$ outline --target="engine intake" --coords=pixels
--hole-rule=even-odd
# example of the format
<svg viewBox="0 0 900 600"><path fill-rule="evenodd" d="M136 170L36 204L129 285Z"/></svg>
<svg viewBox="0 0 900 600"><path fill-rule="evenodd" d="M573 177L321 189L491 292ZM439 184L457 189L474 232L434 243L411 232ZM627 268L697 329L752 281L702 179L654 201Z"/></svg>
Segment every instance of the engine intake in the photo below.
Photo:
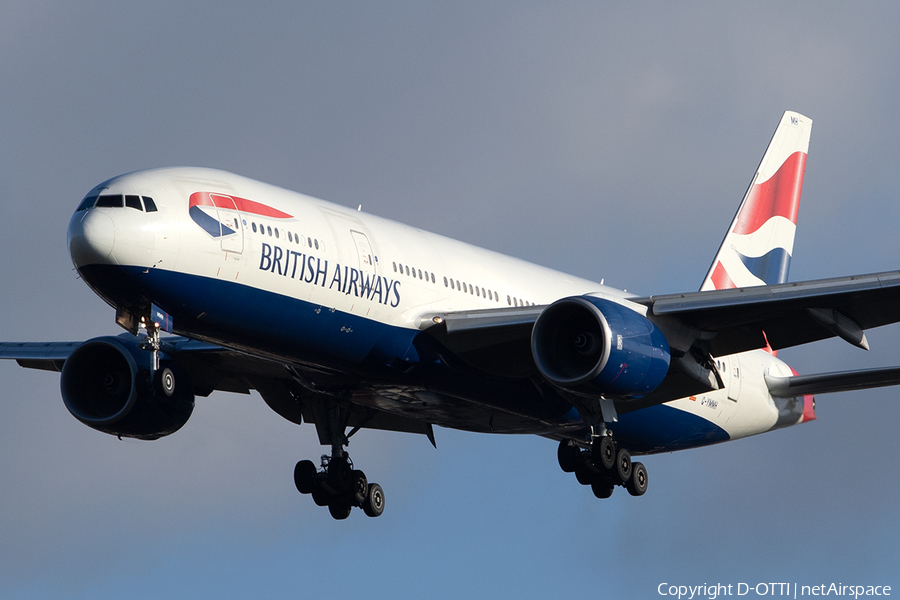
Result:
<svg viewBox="0 0 900 600"><path fill-rule="evenodd" d="M162 360L155 381L151 374L151 353L141 348L136 339L126 335L118 337L102 337L87 341L76 349L67 359L61 372L61 393L67 409L78 420L92 428L113 435L149 440L157 439L175 432L186 423L194 408L194 393L186 375L172 360Z"/></svg>
<svg viewBox="0 0 900 600"><path fill-rule="evenodd" d="M603 298L588 296L578 296L558 300L545 309L535 322L531 338L533 358L540 373L554 385L573 392L629 399L639 398L654 390L664 379L668 370L670 358L669 345L664 335L652 322L640 314L622 305Z"/></svg>

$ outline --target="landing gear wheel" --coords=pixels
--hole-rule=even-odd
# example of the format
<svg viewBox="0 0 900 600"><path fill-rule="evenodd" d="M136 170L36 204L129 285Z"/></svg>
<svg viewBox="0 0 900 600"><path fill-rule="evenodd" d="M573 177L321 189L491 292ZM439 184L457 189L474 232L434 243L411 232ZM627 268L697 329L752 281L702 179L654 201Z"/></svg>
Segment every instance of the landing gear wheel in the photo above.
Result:
<svg viewBox="0 0 900 600"><path fill-rule="evenodd" d="M351 510L351 506L342 499L335 498L328 506L330 514L336 520L343 520L349 517Z"/></svg>
<svg viewBox="0 0 900 600"><path fill-rule="evenodd" d="M329 484L335 492L340 494L350 490L352 482L352 468L350 462L344 457L332 459L328 466L328 472L327 479Z"/></svg>
<svg viewBox="0 0 900 600"><path fill-rule="evenodd" d="M595 496L600 499L610 498L614 490L614 484L606 477L600 477L590 485Z"/></svg>
<svg viewBox="0 0 900 600"><path fill-rule="evenodd" d="M577 466L580 449L576 446L570 444L569 440L562 440L559 445L558 450L558 461L561 468L564 472L569 473L575 472Z"/></svg>
<svg viewBox="0 0 900 600"><path fill-rule="evenodd" d="M315 477L317 470L313 462L308 460L304 460L297 463L294 470L294 480L298 491L302 494L308 494L312 492L315 486Z"/></svg>
<svg viewBox="0 0 900 600"><path fill-rule="evenodd" d="M316 485L311 492L314 503L318 506L323 507L329 505L333 496L330 492L319 485Z"/></svg>
<svg viewBox="0 0 900 600"><path fill-rule="evenodd" d="M378 517L383 513L385 504L384 493L380 485L372 483L368 485L367 495L362 507L366 515L370 517Z"/></svg>
<svg viewBox="0 0 900 600"><path fill-rule="evenodd" d="M605 436L595 440L592 446L592 458L597 465L608 471L612 470L615 466L616 462L616 452L615 445L611 437Z"/></svg>
<svg viewBox="0 0 900 600"><path fill-rule="evenodd" d="M591 485L597 476L585 462L581 462L577 464L574 472L578 482L583 485Z"/></svg>
<svg viewBox="0 0 900 600"><path fill-rule="evenodd" d="M175 393L175 377L173 371L167 367L158 371L157 376L157 387L165 396L170 397Z"/></svg>
<svg viewBox="0 0 900 600"><path fill-rule="evenodd" d="M641 496L646 492L648 484L648 479L647 470L641 462L634 462L632 465L632 469L631 476L624 486L632 496Z"/></svg>
<svg viewBox="0 0 900 600"><path fill-rule="evenodd" d="M368 483L365 474L359 470L353 470L351 474L350 497L351 502L353 505L362 506L366 500L368 493Z"/></svg>
<svg viewBox="0 0 900 600"><path fill-rule="evenodd" d="M616 455L616 465L615 463L616 474L622 483L626 483L630 479L632 471L632 464L630 455L626 449L619 449Z"/></svg>

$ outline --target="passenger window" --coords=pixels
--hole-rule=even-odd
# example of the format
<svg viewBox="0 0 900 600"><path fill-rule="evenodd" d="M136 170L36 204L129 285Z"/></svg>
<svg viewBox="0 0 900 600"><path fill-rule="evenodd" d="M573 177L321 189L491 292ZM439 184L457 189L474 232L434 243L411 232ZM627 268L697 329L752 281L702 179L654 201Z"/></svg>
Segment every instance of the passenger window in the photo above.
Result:
<svg viewBox="0 0 900 600"><path fill-rule="evenodd" d="M317 239L315 240L314 241L314 245L315 249L319 250L319 243Z"/></svg>
<svg viewBox="0 0 900 600"><path fill-rule="evenodd" d="M279 238L279 230L276 228L274 231L274 235L276 239Z"/></svg>
<svg viewBox="0 0 900 600"><path fill-rule="evenodd" d="M124 199L122 195L103 195L99 197L95 206L99 208L100 207L124 207Z"/></svg>
<svg viewBox="0 0 900 600"><path fill-rule="evenodd" d="M449 285L448 280L445 275L445 277L443 279L445 286L446 287L450 286Z"/></svg>
<svg viewBox="0 0 900 600"><path fill-rule="evenodd" d="M255 233L257 233L257 226L255 222L251 222L252 230Z"/></svg>
<svg viewBox="0 0 900 600"><path fill-rule="evenodd" d="M125 195L125 206L131 208L138 210L143 212L143 207L141 203L140 197L136 195Z"/></svg>
<svg viewBox="0 0 900 600"><path fill-rule="evenodd" d="M157 207L154 201L151 197L143 196L144 205L147 212L157 212Z"/></svg>

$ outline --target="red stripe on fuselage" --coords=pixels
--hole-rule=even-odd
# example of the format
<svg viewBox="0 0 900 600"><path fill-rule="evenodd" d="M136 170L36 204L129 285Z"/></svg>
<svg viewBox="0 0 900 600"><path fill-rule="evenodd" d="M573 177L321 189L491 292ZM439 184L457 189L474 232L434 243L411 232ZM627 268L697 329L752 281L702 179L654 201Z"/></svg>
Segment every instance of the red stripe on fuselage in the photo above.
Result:
<svg viewBox="0 0 900 600"><path fill-rule="evenodd" d="M207 192L196 192L190 195L189 203L189 207L196 206L214 206L218 208L237 210L241 212L276 218L294 218L291 215L268 206L251 200L229 195Z"/></svg>
<svg viewBox="0 0 900 600"><path fill-rule="evenodd" d="M737 234L749 234L755 232L772 217L779 216L786 218L796 225L807 154L799 151L788 157L775 174L765 182L754 184L742 209L733 232Z"/></svg>

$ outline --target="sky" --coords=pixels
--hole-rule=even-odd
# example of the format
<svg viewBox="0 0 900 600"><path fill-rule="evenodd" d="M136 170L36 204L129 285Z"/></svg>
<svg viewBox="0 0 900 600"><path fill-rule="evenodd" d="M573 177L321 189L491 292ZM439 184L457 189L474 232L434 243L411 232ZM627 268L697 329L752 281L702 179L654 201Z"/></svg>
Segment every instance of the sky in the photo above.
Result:
<svg viewBox="0 0 900 600"><path fill-rule="evenodd" d="M900 45L897 3L801 3L397 2L147 2L6 0L0 8L0 312L0 340L67 341L119 333L112 310L78 279L65 248L67 221L87 190L109 177L141 168L186 165L225 169L598 281L643 295L697 290L783 110L797 110L814 120L790 279L801 280L898 269L900 250L895 232L900 216ZM312 427L292 425L268 409L260 397L218 393L200 400L189 423L174 435L154 442L122 441L82 426L63 408L57 374L0 366L0 598L429 598L564 597L660 598L659 586L774 582L900 586L900 445L895 434L900 415L895 388L819 396L816 422L718 446L648 457L649 491L637 499L620 490L602 502L557 466L555 442L536 437L491 436L436 429L437 450L421 436L363 431L351 440L350 455L386 492L385 515L371 520L358 511L339 523L293 488L294 462L322 454ZM779 353L800 373L900 364L900 326L869 331L870 353L837 340Z"/></svg>

